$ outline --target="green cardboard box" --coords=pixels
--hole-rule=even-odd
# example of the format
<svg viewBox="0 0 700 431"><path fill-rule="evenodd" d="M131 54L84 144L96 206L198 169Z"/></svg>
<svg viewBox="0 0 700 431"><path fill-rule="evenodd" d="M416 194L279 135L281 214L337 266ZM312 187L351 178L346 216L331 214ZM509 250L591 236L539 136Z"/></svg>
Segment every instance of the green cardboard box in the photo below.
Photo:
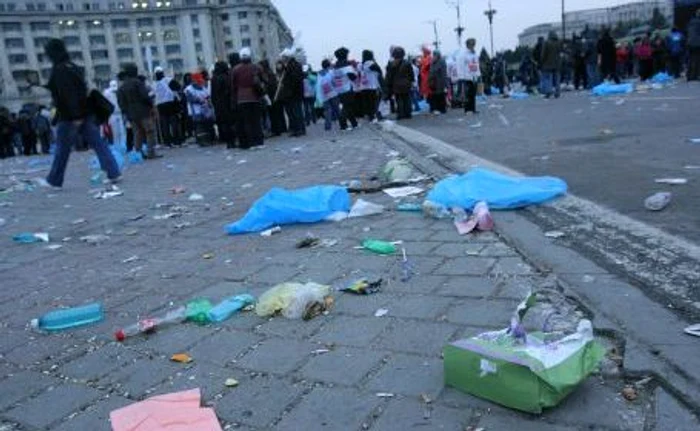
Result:
<svg viewBox="0 0 700 431"><path fill-rule="evenodd" d="M444 348L444 371L446 385L511 408L532 413L541 413L544 408L556 406L599 366L605 352L604 348L594 340L592 324L587 320L581 320L575 333L558 339L555 334L530 333L523 339L516 339L512 324L511 329L481 334L475 337L454 342ZM528 307L523 304L531 303L530 298L520 306L514 320L517 325Z"/></svg>

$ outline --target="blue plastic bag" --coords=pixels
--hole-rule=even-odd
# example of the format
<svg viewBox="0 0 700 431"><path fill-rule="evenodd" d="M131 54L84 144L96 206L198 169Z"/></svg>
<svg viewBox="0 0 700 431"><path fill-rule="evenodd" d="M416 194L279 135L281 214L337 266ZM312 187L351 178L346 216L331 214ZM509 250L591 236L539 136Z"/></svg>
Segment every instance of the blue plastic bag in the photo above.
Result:
<svg viewBox="0 0 700 431"><path fill-rule="evenodd" d="M592 93L594 96L598 96L615 95L632 93L634 91L634 87L632 83L618 84L612 84L605 82L600 84L592 89Z"/></svg>
<svg viewBox="0 0 700 431"><path fill-rule="evenodd" d="M141 152L132 150L132 151L128 152L127 154L128 160L130 164L140 164L144 163L143 155Z"/></svg>
<svg viewBox="0 0 700 431"><path fill-rule="evenodd" d="M113 145L109 146L109 148L111 153L115 160L120 171L122 171L124 167L125 162L125 158L118 148ZM98 157L94 155L90 160L89 165L90 169L94 171L98 171L102 169L101 168Z"/></svg>
<svg viewBox="0 0 700 431"><path fill-rule="evenodd" d="M668 74L664 72L659 72L651 78L651 82L654 83L661 84L665 84L673 81L673 78Z"/></svg>
<svg viewBox="0 0 700 431"><path fill-rule="evenodd" d="M516 100L523 100L529 98L529 94L528 94L524 92L514 92L516 91L512 92L509 95L510 98Z"/></svg>
<svg viewBox="0 0 700 431"><path fill-rule="evenodd" d="M426 200L450 208L456 207L471 210L478 202L485 201L491 209L515 209L544 202L566 193L567 185L563 180L553 177L514 177L505 175L483 168L474 168L465 175L449 177L438 182L428 195Z"/></svg>
<svg viewBox="0 0 700 431"><path fill-rule="evenodd" d="M424 100L421 100L418 102L419 112L430 112L430 106L428 102Z"/></svg>
<svg viewBox="0 0 700 431"><path fill-rule="evenodd" d="M225 228L228 234L232 235L262 231L276 225L281 225L299 223L313 223L322 221L332 214L338 212L350 212L350 197L346 188L335 186L316 186L308 188L291 191L279 188L274 188L254 203L245 216L236 222L228 225Z"/></svg>

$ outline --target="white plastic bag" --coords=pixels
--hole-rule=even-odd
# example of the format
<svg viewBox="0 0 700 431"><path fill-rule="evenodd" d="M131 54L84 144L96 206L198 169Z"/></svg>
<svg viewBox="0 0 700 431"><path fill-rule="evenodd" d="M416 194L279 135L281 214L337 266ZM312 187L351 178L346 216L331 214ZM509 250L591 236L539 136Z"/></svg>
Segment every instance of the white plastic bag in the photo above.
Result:
<svg viewBox="0 0 700 431"><path fill-rule="evenodd" d="M380 214L385 210L384 206L366 201L362 199L358 199L351 209L348 218L362 217Z"/></svg>

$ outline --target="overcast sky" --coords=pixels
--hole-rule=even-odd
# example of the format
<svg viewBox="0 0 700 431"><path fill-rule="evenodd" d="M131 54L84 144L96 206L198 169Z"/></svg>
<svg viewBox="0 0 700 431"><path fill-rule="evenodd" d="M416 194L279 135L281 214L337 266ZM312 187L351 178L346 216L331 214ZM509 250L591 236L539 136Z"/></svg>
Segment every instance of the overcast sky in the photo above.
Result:
<svg viewBox="0 0 700 431"><path fill-rule="evenodd" d="M301 32L301 42L307 52L311 64L317 68L323 58L332 55L335 49L343 45L351 49L351 57L360 58L362 49L371 49L382 62L387 61L389 45L402 45L409 52L418 52L420 45L434 41L432 24L426 22L430 20L437 20L439 37L444 52L452 52L457 48L456 33L456 9L448 4L456 4L455 0L273 0L294 34ZM492 0L492 7L498 11L494 18L494 44L496 50L516 47L518 34L530 25L561 20L561 0ZM462 25L467 28L464 35L477 38L479 49L483 46L489 49L488 19L483 15L488 6L488 0L462 0ZM577 10L598 7L607 7L629 2L612 0L566 0L566 10Z"/></svg>

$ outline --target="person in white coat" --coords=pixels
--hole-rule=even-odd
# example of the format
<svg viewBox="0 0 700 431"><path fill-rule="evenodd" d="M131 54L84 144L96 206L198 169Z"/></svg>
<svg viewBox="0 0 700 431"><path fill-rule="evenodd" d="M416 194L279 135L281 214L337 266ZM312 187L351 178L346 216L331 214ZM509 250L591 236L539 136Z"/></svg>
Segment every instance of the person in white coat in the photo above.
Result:
<svg viewBox="0 0 700 431"><path fill-rule="evenodd" d="M458 92L460 100L463 102L465 112L470 112L477 113L476 106L476 99L477 85L481 77L479 57L475 50L476 40L471 38L466 41L466 49L460 49L457 54L455 68L458 81Z"/></svg>
<svg viewBox="0 0 700 431"><path fill-rule="evenodd" d="M114 111L110 117L108 123L112 132L112 144L119 148L122 152L126 152L127 144L127 133L121 109L117 99L118 84L116 80L111 80L108 88L104 90L103 95L111 102L114 107Z"/></svg>

